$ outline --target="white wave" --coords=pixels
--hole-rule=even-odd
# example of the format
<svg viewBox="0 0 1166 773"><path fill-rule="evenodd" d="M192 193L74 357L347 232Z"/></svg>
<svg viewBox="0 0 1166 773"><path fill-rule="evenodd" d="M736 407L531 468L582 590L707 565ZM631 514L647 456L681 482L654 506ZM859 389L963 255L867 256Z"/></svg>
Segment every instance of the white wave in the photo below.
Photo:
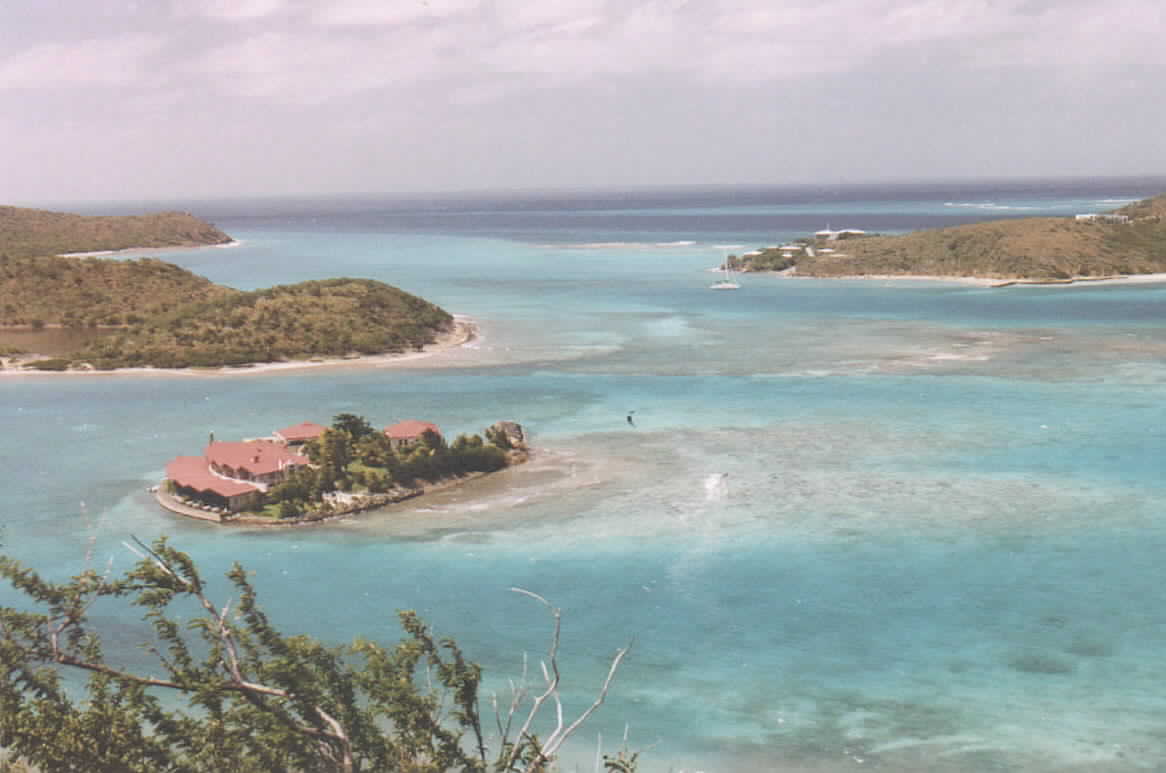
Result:
<svg viewBox="0 0 1166 773"><path fill-rule="evenodd" d="M957 208L968 208L992 210L1012 210L1025 211L1038 209L1038 207L1014 205L1007 205L997 204L993 202L945 202L943 206Z"/></svg>
<svg viewBox="0 0 1166 773"><path fill-rule="evenodd" d="M1115 203L1131 203L1140 200L1133 198L1109 198L1105 199L1096 200L1096 203L1104 204Z"/></svg>
<svg viewBox="0 0 1166 773"><path fill-rule="evenodd" d="M724 499L728 492L728 485L727 483L728 473L714 473L707 476L704 482L704 487L706 494L706 500L709 501Z"/></svg>
<svg viewBox="0 0 1166 773"><path fill-rule="evenodd" d="M592 242L539 245L548 248L591 249L645 249L666 247L691 246L697 243L693 241L656 242L655 243L643 242L612 241L614 242Z"/></svg>
<svg viewBox="0 0 1166 773"><path fill-rule="evenodd" d="M736 244L721 244L717 245L712 245L713 249L725 250L736 249L743 249L748 245Z"/></svg>

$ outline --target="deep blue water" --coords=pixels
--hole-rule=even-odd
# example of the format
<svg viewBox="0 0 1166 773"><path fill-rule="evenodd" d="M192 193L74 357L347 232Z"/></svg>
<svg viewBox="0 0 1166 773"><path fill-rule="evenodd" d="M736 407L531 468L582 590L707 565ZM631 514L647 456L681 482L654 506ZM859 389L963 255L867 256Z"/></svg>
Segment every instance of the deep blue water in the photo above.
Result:
<svg viewBox="0 0 1166 773"><path fill-rule="evenodd" d="M509 587L530 587L563 607L568 708L584 706L615 646L637 639L610 700L567 756L569 770L592 760L598 731L609 750L628 727L650 770L1138 770L1164 763L1166 605L1161 602L1165 440L1166 284L983 289L948 283L802 280L747 275L737 293L709 293L710 268L728 251L750 249L830 226L896 231L998 217L1099 211L1166 188L1165 180L1096 180L447 197L367 197L176 203L215 221L242 242L234 248L175 251L165 258L242 289L337 275L380 278L478 320L483 335L469 347L396 369L348 369L217 376L20 377L0 379L0 463L5 491L0 518L8 551L58 577L92 563L123 569L133 562L121 541L167 534L212 574L239 560L254 570L261 596L280 625L342 642L360 633L395 640L394 609L415 608L484 664L493 689L545 646L546 617ZM145 492L170 457L196 450L208 435L246 437L349 410L381 423L426 417L453 435L508 418L524 423L540 452L530 465L470 487L325 528L248 532L180 520L158 510ZM145 630L132 613L109 610L99 620L127 659Z"/></svg>

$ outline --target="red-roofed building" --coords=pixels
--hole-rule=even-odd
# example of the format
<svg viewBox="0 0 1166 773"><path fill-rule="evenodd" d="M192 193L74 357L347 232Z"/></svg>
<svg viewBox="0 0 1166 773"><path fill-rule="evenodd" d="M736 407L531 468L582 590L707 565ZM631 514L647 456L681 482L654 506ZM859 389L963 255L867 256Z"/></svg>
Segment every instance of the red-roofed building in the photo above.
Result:
<svg viewBox="0 0 1166 773"><path fill-rule="evenodd" d="M322 425L306 421L299 424L279 430L273 433L276 439L288 445L299 445L316 438L328 428Z"/></svg>
<svg viewBox="0 0 1166 773"><path fill-rule="evenodd" d="M406 420L385 428L383 431L394 449L406 448L416 444L425 432L432 431L440 437L441 433L437 425L430 422L415 420Z"/></svg>
<svg viewBox="0 0 1166 773"><path fill-rule="evenodd" d="M178 495L210 502L217 506L224 506L233 512L256 506L261 502L262 490L253 484L221 477L211 472L205 457L179 456L166 465L166 477L173 485Z"/></svg>
<svg viewBox="0 0 1166 773"><path fill-rule="evenodd" d="M210 442L201 457L179 456L166 465L166 476L179 496L197 500L216 507L225 507L234 512L261 506L266 487L284 480L291 471L309 464L308 458L296 453L283 444L270 440L242 442Z"/></svg>
<svg viewBox="0 0 1166 773"><path fill-rule="evenodd" d="M309 465L309 459L291 450L285 445L271 441L252 441L248 442L213 442L206 447L204 455L211 471L230 478L267 485L282 481L293 469Z"/></svg>

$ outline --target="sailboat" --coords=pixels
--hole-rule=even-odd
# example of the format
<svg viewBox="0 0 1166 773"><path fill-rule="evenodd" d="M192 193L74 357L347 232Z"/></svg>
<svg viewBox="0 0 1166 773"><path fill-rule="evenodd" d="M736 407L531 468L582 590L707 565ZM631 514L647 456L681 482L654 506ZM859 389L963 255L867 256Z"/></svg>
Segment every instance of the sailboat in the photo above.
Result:
<svg viewBox="0 0 1166 773"><path fill-rule="evenodd" d="M722 264L721 269L723 275L721 279L709 286L709 289L720 290L735 290L741 287L733 278L733 272L727 255Z"/></svg>

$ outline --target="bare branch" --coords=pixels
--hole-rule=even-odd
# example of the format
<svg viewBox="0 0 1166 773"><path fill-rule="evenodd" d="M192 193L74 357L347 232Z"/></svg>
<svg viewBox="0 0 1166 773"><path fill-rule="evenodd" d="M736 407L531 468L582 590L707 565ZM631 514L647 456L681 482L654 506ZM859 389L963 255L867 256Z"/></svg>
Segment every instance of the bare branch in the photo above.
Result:
<svg viewBox="0 0 1166 773"><path fill-rule="evenodd" d="M608 691L622 660L631 649L634 642L630 642L627 646L617 650L598 696L591 706L564 730L558 731L550 736L543 746L544 752L548 758L553 756L565 740L571 736L589 717L596 710L604 703Z"/></svg>

